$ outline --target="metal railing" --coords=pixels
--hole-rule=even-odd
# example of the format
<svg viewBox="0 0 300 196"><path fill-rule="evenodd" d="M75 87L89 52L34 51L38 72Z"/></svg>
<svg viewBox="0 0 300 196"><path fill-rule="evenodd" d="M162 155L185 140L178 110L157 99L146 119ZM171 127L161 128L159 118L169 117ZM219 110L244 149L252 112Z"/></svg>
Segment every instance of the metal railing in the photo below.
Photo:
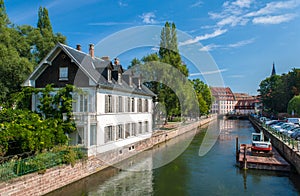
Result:
<svg viewBox="0 0 300 196"><path fill-rule="evenodd" d="M276 130L268 126L263 123L262 122L262 127L275 137L281 141L285 144L289 146L294 150L299 152L300 150L300 141L293 138L291 138L291 137Z"/></svg>
<svg viewBox="0 0 300 196"><path fill-rule="evenodd" d="M35 156L30 157L22 159L20 158L13 158L7 162L1 164L0 167L0 182L3 181L9 180L9 179L24 175L35 172L44 173L47 169L58 165L70 163L69 159L68 155L69 157L68 151L61 151L59 152L49 152L38 154ZM76 160L84 158L84 153L85 153L84 149L80 148L72 148L72 149L75 154L73 158Z"/></svg>

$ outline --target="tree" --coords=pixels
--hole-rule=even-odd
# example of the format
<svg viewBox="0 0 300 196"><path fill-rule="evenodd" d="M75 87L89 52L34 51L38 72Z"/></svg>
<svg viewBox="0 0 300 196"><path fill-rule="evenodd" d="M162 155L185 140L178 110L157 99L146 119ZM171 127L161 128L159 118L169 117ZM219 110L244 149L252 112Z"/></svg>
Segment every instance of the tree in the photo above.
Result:
<svg viewBox="0 0 300 196"><path fill-rule="evenodd" d="M6 25L10 24L10 22L6 12L5 3L4 5L4 0L0 0L0 28L4 27L2 26L8 26Z"/></svg>
<svg viewBox="0 0 300 196"><path fill-rule="evenodd" d="M288 108L289 100L291 100L294 96L299 95L300 90L300 69L296 69L294 68L293 70L286 74L282 74L281 76L277 75L274 75L265 79L260 83L260 87L258 90L259 94L260 92L262 102L266 110L272 113L283 113L287 112Z"/></svg>
<svg viewBox="0 0 300 196"><path fill-rule="evenodd" d="M66 38L61 33L53 34L52 28L48 14L48 10L45 8L40 8L39 12L38 29L28 25L16 26L10 22L5 9L4 1L0 0L0 60L0 92L1 90L0 99L1 106L6 105L12 105L14 101L9 101L15 93L21 90L21 85L29 75L37 64L41 61L54 46L58 42L65 43Z"/></svg>
<svg viewBox="0 0 300 196"><path fill-rule="evenodd" d="M162 28L161 33L160 48L158 53L149 54L141 59L141 62L135 58L129 67L138 72L138 71L147 77L145 85L157 95L157 100L165 109L168 119L172 119L173 116L199 115L199 108L203 114L208 114L211 103L211 97L209 88L203 83L201 91L197 93L193 88L193 84L187 80L188 70L185 64L182 62L178 47L176 29L175 23L166 22L164 27ZM133 65L136 63L141 64L142 70L136 70ZM199 102L201 104L201 108L197 106ZM196 81L200 84L200 80Z"/></svg>
<svg viewBox="0 0 300 196"><path fill-rule="evenodd" d="M194 79L190 81L192 84L195 91L196 92L199 104L199 109L201 114L208 114L211 107L212 101L212 97L211 92L209 88L204 82L199 79Z"/></svg>
<svg viewBox="0 0 300 196"><path fill-rule="evenodd" d="M288 113L291 114L295 114L300 116L300 96L298 95L299 96L295 96L289 101L288 106Z"/></svg>
<svg viewBox="0 0 300 196"><path fill-rule="evenodd" d="M33 48L35 49L36 58L37 62L40 62L49 52L56 44L57 42L64 43L66 42L66 38L61 34L60 33L54 34L52 30L52 27L48 13L48 9L40 7L39 9L38 16L37 31L35 31L34 42L35 44Z"/></svg>
<svg viewBox="0 0 300 196"><path fill-rule="evenodd" d="M169 64L180 70L187 78L188 75L188 70L186 66L182 61L179 52L177 40L176 27L174 23L170 24L169 22L166 22L161 32L161 36L159 54L162 63L163 62Z"/></svg>
<svg viewBox="0 0 300 196"><path fill-rule="evenodd" d="M37 26L40 30L45 29L46 29L50 32L52 33L52 27L48 13L48 10L45 8L39 7L38 16L38 21Z"/></svg>

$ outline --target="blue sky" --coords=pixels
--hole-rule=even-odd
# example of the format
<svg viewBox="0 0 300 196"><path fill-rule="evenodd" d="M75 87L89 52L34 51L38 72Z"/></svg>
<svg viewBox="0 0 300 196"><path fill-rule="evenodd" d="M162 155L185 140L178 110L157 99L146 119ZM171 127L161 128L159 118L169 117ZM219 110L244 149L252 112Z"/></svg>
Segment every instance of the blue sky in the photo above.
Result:
<svg viewBox="0 0 300 196"><path fill-rule="evenodd" d="M231 1L215 0L187 0L183 1L175 0L171 1L153 0L149 1L135 0L121 0L117 1L105 0L91 0L87 1L71 0L10 0L5 2L7 12L12 22L19 25L26 24L36 26L37 20L37 14L39 6L43 6L48 9L54 32L60 32L67 37L67 44L73 47L81 43L83 51L88 51L88 43L97 43L112 34L128 28L145 25L163 25L167 21L175 22L177 29L191 36L179 41L180 47L189 47L193 45L197 45L195 50L209 53L218 67L216 70L199 72L186 58L190 71L190 78L204 77L215 72L221 73L225 86L229 86L235 92L244 92L252 94L257 94L259 82L270 75L273 62L275 62L276 70L278 74L286 73L293 68L300 68L300 0L287 0L281 1L263 0L235 0ZM128 64L133 57L139 58L155 51L155 47L141 50L132 50L121 56L121 62L125 68ZM111 54L103 54L112 58Z"/></svg>

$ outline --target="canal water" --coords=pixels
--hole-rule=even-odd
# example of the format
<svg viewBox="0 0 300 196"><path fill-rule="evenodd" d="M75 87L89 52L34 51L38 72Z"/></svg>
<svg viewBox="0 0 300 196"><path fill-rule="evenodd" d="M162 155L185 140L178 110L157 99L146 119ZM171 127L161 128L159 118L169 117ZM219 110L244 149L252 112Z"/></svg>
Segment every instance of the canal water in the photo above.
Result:
<svg viewBox="0 0 300 196"><path fill-rule="evenodd" d="M62 195L72 195L76 196L89 195L168 195L181 195L299 195L300 191L300 176L292 173L268 171L256 170L241 170L236 167L235 156L235 139L238 135L240 143L250 143L251 133L255 131L249 121L229 120L219 120L214 122L214 126L219 134L218 138L213 145L208 146L209 151L205 154L199 152L200 145L203 144L203 140L209 129L205 128L199 129L191 142L184 152L171 162L163 166L154 169L148 168L151 164L165 158L169 154L190 138L186 136L179 137L175 140L169 141L128 160L115 167L110 167L93 175L48 194L49 196Z"/></svg>

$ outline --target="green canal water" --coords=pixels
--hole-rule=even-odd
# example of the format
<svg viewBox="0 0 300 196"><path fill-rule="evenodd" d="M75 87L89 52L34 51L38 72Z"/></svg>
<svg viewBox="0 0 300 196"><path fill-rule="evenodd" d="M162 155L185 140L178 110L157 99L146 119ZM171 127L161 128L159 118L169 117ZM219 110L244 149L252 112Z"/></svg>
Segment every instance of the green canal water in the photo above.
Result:
<svg viewBox="0 0 300 196"><path fill-rule="evenodd" d="M153 169L147 169L143 171L137 171L139 167L144 169L145 164L147 167L159 159L163 159L183 143L190 139L186 136L180 137L175 140L164 143L133 158L125 161L116 167L110 167L93 175L48 194L49 196L62 195L72 195L76 196L87 195L168 195L181 195L300 195L300 175L291 173L255 170L241 170L235 166L235 139L238 135L240 143L249 143L251 134L254 130L249 121L227 120L218 120L214 124L219 134L219 137L210 150L202 156L199 156L199 148L207 131L207 128L202 129L195 135L190 144L183 153L171 162L161 167ZM129 170L123 169L125 164ZM133 172L131 168L135 168Z"/></svg>

